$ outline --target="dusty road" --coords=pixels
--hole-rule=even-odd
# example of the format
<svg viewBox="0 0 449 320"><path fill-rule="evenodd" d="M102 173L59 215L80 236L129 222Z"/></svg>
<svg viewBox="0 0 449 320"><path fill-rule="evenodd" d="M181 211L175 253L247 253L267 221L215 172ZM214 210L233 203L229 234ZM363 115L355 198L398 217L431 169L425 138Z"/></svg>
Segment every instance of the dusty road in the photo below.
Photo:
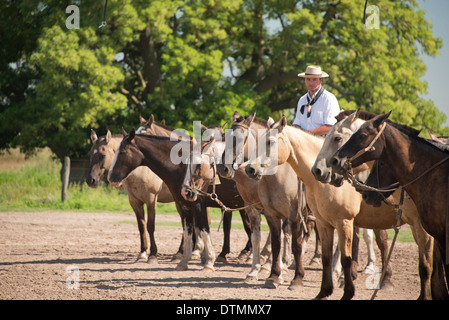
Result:
<svg viewBox="0 0 449 320"><path fill-rule="evenodd" d="M292 269L284 276L285 282L276 290L262 288L267 273L261 275L260 280L253 283L244 283L251 265L237 261L237 257L246 240L246 236L242 230L231 230L231 252L227 263L216 263L216 271L212 273L203 273L199 260L191 261L188 271L175 271L176 262L170 261L179 246L182 232L180 227L170 226L156 226L156 238L160 256L158 265L150 265L144 262L135 262L139 247L138 231L133 214L66 212L0 212L0 299L43 299L47 300L66 299L117 299L180 300L203 299L217 300L232 299L267 299L308 300L316 296L319 291L321 276L321 267L308 267L312 254L313 243L309 243L305 259L306 272L303 290L295 291L288 290L288 284L294 274ZM377 295L377 300L414 300L419 294L417 247L414 243L404 243L398 242L392 256L393 280L395 287L393 291L380 291ZM369 299L373 291L366 288L370 276L360 272L366 261L366 247L362 240L355 299ZM212 238L216 253L220 252L223 236L222 230L212 229ZM156 221L180 221L176 215L158 215ZM339 299L344 291L337 288L329 299ZM377 265L380 264L379 251L376 247ZM268 232L263 232L264 240ZM240 219L236 214L234 220Z"/></svg>

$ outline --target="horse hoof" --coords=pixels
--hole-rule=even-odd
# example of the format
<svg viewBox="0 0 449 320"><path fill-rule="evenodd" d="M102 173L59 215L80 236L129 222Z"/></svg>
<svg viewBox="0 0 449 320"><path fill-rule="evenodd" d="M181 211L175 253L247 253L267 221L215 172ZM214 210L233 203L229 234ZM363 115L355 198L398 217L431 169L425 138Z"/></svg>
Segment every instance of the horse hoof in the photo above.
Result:
<svg viewBox="0 0 449 320"><path fill-rule="evenodd" d="M218 262L222 263L226 263L227 261L226 257L220 256L218 256L215 261Z"/></svg>
<svg viewBox="0 0 449 320"><path fill-rule="evenodd" d="M178 264L175 269L179 271L186 271L188 268L188 266L183 264Z"/></svg>
<svg viewBox="0 0 449 320"><path fill-rule="evenodd" d="M136 262L141 261L147 261L148 257L147 253L145 252L140 252L136 259Z"/></svg>
<svg viewBox="0 0 449 320"><path fill-rule="evenodd" d="M389 291L393 291L394 289L394 284L389 281L384 281L382 285L381 286L381 290Z"/></svg>
<svg viewBox="0 0 449 320"><path fill-rule="evenodd" d="M182 260L183 253L182 255L182 253L178 253L174 255L173 256L171 260L173 262L178 262Z"/></svg>
<svg viewBox="0 0 449 320"><path fill-rule="evenodd" d="M194 260L201 260L201 255L199 250L196 250L192 252L191 259Z"/></svg>
<svg viewBox="0 0 449 320"><path fill-rule="evenodd" d="M297 291L303 288L304 286L302 282L303 281L292 281L292 282L288 288L289 290L293 291Z"/></svg>
<svg viewBox="0 0 449 320"><path fill-rule="evenodd" d="M314 258L310 261L309 266L312 267L317 267L321 266L319 258Z"/></svg>
<svg viewBox="0 0 449 320"><path fill-rule="evenodd" d="M202 270L203 270L203 272L207 273L211 273L215 272L215 271L214 267L209 266L205 266Z"/></svg>
<svg viewBox="0 0 449 320"><path fill-rule="evenodd" d="M258 277L256 276L252 276L248 275L245 279L244 282L249 284L258 282Z"/></svg>
<svg viewBox="0 0 449 320"><path fill-rule="evenodd" d="M147 261L147 263L151 265L155 265L158 264L158 260L157 257L153 256L150 256Z"/></svg>
<svg viewBox="0 0 449 320"><path fill-rule="evenodd" d="M277 289L279 287L279 283L275 283L274 281L270 280L266 280L265 284L264 284L263 288L272 289Z"/></svg>

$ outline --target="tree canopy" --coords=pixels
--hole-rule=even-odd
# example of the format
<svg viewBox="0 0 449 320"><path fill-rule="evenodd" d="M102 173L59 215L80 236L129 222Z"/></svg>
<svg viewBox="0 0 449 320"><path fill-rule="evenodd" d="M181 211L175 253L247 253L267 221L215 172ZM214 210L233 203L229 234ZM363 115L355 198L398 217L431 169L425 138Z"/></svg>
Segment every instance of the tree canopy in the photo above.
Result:
<svg viewBox="0 0 449 320"><path fill-rule="evenodd" d="M157 121L165 119L171 127L191 129L193 120L200 120L206 125L228 122L236 110L243 114L257 111L257 116L292 114L300 96L306 92L304 82L296 76L310 64L320 65L330 76L324 83L326 88L336 95L342 108L349 109L359 108L376 113L393 110L392 119L421 129L428 128L441 134L449 134L449 128L443 128L446 117L432 102L421 97L427 90L427 84L421 80L426 68L419 53L435 56L442 45L442 40L433 36L431 23L425 19L425 12L420 10L416 1L368 1L379 8L379 29L367 29L362 23L364 0L150 0L108 1L106 27L100 28L104 1L1 1L0 9L0 149L18 146L28 154L36 148L48 146L58 156L85 156L91 127L99 132L116 131L137 126L139 114L145 117L153 113ZM68 29L66 7L73 4L79 8L79 29Z"/></svg>

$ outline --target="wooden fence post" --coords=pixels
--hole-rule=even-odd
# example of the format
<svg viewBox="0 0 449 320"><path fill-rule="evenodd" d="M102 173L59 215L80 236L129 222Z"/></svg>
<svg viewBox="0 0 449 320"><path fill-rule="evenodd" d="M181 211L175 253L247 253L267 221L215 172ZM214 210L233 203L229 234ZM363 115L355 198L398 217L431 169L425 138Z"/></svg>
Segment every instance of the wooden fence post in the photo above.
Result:
<svg viewBox="0 0 449 320"><path fill-rule="evenodd" d="M66 200L67 196L67 190L69 182L70 170L70 159L67 155L65 158L64 156L64 160L62 172L62 182L61 201L63 202Z"/></svg>

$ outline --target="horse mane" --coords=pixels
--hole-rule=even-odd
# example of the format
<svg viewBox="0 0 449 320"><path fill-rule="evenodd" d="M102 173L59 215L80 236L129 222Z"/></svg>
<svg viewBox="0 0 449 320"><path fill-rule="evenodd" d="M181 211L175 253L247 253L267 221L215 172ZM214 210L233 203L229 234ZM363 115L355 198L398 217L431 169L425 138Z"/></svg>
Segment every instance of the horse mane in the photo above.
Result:
<svg viewBox="0 0 449 320"><path fill-rule="evenodd" d="M321 138L323 141L325 138L325 136L319 135L307 130L302 128L298 126L295 126L288 124L289 127L296 129L298 129L306 133L307 134L311 135L315 137Z"/></svg>
<svg viewBox="0 0 449 320"><path fill-rule="evenodd" d="M267 127L267 120L262 119L257 117L254 117L253 122ZM251 115L247 115L243 116L240 116L233 122L238 123L239 123L243 121L249 117Z"/></svg>
<svg viewBox="0 0 449 320"><path fill-rule="evenodd" d="M390 119L387 119L386 122L405 134L413 136L417 136L419 135L421 131L406 125L391 121ZM373 118L378 115L373 113L361 110L359 110L359 113L358 118L365 121L371 120ZM342 110L339 115L336 116L337 122L339 122L346 118L348 116L352 114L358 110Z"/></svg>
<svg viewBox="0 0 449 320"><path fill-rule="evenodd" d="M182 142L186 142L190 143L192 141L192 137L190 140L190 141L181 139L173 140L173 138L164 136L153 135L141 134L136 134L136 136L144 138L148 140L154 140L152 139L165 141Z"/></svg>

